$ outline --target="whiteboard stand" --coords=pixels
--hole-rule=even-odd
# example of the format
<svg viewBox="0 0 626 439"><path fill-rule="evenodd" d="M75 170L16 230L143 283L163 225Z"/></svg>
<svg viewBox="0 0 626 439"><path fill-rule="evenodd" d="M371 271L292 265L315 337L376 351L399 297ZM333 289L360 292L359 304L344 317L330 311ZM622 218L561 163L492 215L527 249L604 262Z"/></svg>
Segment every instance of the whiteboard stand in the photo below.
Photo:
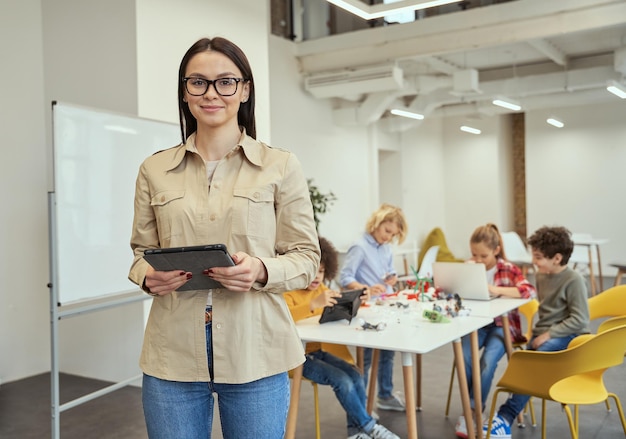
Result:
<svg viewBox="0 0 626 439"><path fill-rule="evenodd" d="M124 387L142 378L141 374L116 383L60 405L60 385L58 351L58 326L61 319L142 301L151 298L139 290L133 290L111 297L93 300L72 305L62 306L59 302L57 287L58 283L56 233L55 196L54 192L49 192L48 196L50 269L51 280L48 286L50 293L51 375L51 438L60 439L60 414L64 411Z"/></svg>

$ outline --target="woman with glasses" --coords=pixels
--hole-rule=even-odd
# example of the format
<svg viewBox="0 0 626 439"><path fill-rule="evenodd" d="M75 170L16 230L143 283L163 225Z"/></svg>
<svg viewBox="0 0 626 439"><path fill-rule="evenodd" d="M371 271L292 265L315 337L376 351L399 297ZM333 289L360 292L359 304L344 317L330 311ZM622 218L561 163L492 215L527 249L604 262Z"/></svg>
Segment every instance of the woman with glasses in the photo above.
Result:
<svg viewBox="0 0 626 439"><path fill-rule="evenodd" d="M214 399L217 394L222 431L224 439L283 438L289 402L289 383L287 371L304 362L303 348L282 295L284 291L305 288L315 277L320 257L318 241L307 184L298 161L292 153L269 147L256 139L254 108L255 100L253 76L247 58L238 46L223 38L200 39L184 55L179 69L178 94L182 144L155 154L144 161L138 173L135 198L135 212L131 242L135 257L128 277L154 297L145 333L140 365L143 371L143 406L149 437L167 439L211 437ZM143 259L144 249L225 243L236 266L209 268L203 274L219 282L224 288L209 290L176 291L193 276L182 267L174 271L156 271Z"/></svg>

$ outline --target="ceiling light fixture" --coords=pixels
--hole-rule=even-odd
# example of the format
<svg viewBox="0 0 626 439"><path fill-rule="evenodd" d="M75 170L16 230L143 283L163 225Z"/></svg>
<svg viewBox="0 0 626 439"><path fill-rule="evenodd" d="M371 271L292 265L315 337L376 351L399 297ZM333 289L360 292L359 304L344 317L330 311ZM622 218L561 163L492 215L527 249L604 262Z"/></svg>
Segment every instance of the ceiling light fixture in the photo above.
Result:
<svg viewBox="0 0 626 439"><path fill-rule="evenodd" d="M518 111L522 108L520 104L517 102L509 98L499 97L497 97L492 100L492 104L514 111Z"/></svg>
<svg viewBox="0 0 626 439"><path fill-rule="evenodd" d="M561 121L555 118L553 118L551 117L546 120L547 123L553 126L558 128L562 128L564 127L564 123Z"/></svg>
<svg viewBox="0 0 626 439"><path fill-rule="evenodd" d="M481 130L470 126L464 125L460 127L460 130L469 133L474 134L476 135L481 134L482 131Z"/></svg>
<svg viewBox="0 0 626 439"><path fill-rule="evenodd" d="M407 110L399 109L400 108L395 108L390 110L390 113L394 115L410 118L418 120L423 120L425 116L422 114Z"/></svg>
<svg viewBox="0 0 626 439"><path fill-rule="evenodd" d="M607 91L608 91L622 99L626 99L626 86L617 81L613 80L608 83L607 87Z"/></svg>
<svg viewBox="0 0 626 439"><path fill-rule="evenodd" d="M367 5L359 0L328 0L326 1L366 20L384 17L391 14L417 10L459 2L460 0L405 0L391 4L383 4Z"/></svg>

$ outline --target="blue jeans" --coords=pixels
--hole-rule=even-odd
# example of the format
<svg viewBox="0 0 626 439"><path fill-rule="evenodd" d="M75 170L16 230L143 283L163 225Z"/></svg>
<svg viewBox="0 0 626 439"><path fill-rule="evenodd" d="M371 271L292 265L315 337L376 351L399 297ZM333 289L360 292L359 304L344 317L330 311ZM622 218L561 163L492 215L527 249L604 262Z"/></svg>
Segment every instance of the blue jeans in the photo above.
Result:
<svg viewBox="0 0 626 439"><path fill-rule="evenodd" d="M308 379L319 384L331 386L339 402L346 412L348 436L354 435L362 431L370 431L377 422L367 413L365 405L366 395L361 374L356 368L345 361L329 353L320 350L307 354L303 369L303 376Z"/></svg>
<svg viewBox="0 0 626 439"><path fill-rule="evenodd" d="M498 327L493 323L477 330L479 349L483 349L480 359L481 397L482 407L484 408L492 383L498 363L504 355L506 351L504 342L503 327ZM475 401L472 374L472 360L470 336L466 336L462 338L462 345L465 364L465 368L469 391L471 406L473 410L475 407Z"/></svg>
<svg viewBox="0 0 626 439"><path fill-rule="evenodd" d="M144 374L142 396L145 419L150 439L210 439L212 430L214 402L213 392L217 394L222 432L224 439L254 439L263 438L280 439L284 437L290 394L288 374L286 372L244 384L223 384L212 382L180 382L163 380ZM212 336L211 325L207 324L206 329L209 364L212 371Z"/></svg>
<svg viewBox="0 0 626 439"><path fill-rule="evenodd" d="M383 398L387 398L392 395L393 385L393 363L395 351L381 350L379 352L379 358L377 378L378 384L378 397ZM372 358L372 348L364 348L364 375L363 373L364 386L367 390L368 379Z"/></svg>
<svg viewBox="0 0 626 439"><path fill-rule="evenodd" d="M516 417L524 408L530 398L528 395L514 394L498 409L498 415L507 420L510 426L513 422ZM579 334L575 334L560 338L551 338L540 346L536 351L560 351L566 349L570 341ZM534 337L529 344L530 347Z"/></svg>

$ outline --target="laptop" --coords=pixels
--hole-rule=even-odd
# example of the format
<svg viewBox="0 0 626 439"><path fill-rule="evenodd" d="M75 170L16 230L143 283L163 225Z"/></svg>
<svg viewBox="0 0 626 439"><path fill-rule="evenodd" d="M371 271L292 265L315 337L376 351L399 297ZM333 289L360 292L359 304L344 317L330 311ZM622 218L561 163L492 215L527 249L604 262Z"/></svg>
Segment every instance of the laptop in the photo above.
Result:
<svg viewBox="0 0 626 439"><path fill-rule="evenodd" d="M473 300L490 300L499 296L489 294L485 265L481 263L440 262L435 262L432 267L433 271L433 278L435 286L442 288L447 293L457 293L462 299Z"/></svg>

